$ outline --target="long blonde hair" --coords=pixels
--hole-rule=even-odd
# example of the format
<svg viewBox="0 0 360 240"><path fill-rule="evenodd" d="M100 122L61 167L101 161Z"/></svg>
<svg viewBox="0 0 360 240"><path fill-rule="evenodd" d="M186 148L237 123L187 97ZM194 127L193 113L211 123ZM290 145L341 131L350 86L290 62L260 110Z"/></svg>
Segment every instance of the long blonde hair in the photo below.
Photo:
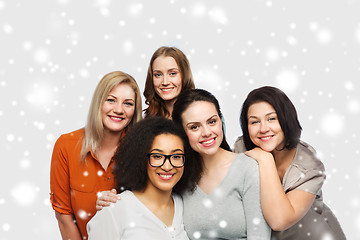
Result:
<svg viewBox="0 0 360 240"><path fill-rule="evenodd" d="M102 140L104 135L104 125L103 125L101 112L102 106L112 89L120 84L127 84L134 90L135 96L135 112L132 119L128 125L124 130L126 131L127 128L131 128L135 123L142 119L142 104L140 91L136 81L132 76L126 73L119 71L115 71L107 74L103 77L97 86L93 95L89 110L87 121L85 128L85 135L82 141L82 146L80 156L81 161L85 161L88 152L91 150L95 152Z"/></svg>

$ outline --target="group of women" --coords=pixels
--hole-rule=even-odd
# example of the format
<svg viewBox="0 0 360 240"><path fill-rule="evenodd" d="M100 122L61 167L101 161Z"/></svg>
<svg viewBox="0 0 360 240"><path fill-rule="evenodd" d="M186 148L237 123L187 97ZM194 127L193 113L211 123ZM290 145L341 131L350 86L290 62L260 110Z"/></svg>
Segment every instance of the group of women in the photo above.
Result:
<svg viewBox="0 0 360 240"><path fill-rule="evenodd" d="M338 221L322 200L321 188L325 178L324 166L316 156L314 148L300 140L301 128L295 108L287 96L279 89L267 86L256 89L249 93L242 107L240 121L243 134L236 142L233 152L225 139L223 117L217 100L210 92L195 87L189 63L184 53L174 47L161 47L152 55L144 89L145 102L148 106L144 111L143 121L140 91L136 82L130 75L119 71L106 74L98 85L93 96L85 128L60 136L55 144L52 157L50 178L51 200L63 239L283 239L346 239Z"/></svg>

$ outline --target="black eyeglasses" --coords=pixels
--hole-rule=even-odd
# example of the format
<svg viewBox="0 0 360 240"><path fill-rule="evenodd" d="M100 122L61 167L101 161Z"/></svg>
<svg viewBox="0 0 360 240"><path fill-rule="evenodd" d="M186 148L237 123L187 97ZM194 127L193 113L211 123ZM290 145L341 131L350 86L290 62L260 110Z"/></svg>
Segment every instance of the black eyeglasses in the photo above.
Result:
<svg viewBox="0 0 360 240"><path fill-rule="evenodd" d="M163 166L166 160L169 159L170 164L174 167L179 168L184 166L185 160L185 154L176 154L166 155L159 153L150 153L148 154L149 160L149 162L152 167L159 167Z"/></svg>

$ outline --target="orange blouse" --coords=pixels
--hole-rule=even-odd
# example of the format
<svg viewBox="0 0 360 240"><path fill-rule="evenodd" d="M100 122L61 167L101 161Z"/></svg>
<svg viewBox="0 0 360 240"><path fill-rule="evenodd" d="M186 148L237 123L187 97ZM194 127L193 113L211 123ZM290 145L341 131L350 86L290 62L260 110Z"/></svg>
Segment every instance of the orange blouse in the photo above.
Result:
<svg viewBox="0 0 360 240"><path fill-rule="evenodd" d="M106 171L90 150L87 156L86 162L80 161L80 154L83 138L85 132L83 128L70 133L61 135L56 142L54 146L51 163L50 177L51 201L53 209L62 214L74 214L76 222L83 239L87 239L86 224L96 214L96 205L97 193L105 190L109 190L113 188L115 184L112 172L115 160L111 160Z"/></svg>

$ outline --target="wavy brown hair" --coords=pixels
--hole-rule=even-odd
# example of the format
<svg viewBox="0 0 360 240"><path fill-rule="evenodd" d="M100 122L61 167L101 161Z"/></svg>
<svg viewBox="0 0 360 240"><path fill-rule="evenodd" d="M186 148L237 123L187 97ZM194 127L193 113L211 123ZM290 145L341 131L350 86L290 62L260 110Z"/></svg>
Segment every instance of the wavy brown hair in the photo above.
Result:
<svg viewBox="0 0 360 240"><path fill-rule="evenodd" d="M144 111L144 117L158 116L169 117L170 115L169 111L166 109L165 102L156 92L154 87L153 74L153 64L156 59L160 56L172 57L176 62L178 66L181 75L182 83L181 91L195 88L195 86L189 62L186 56L182 51L175 47L171 47L163 46L156 50L152 56L148 69L147 76L145 84L144 92L145 102L148 106Z"/></svg>

